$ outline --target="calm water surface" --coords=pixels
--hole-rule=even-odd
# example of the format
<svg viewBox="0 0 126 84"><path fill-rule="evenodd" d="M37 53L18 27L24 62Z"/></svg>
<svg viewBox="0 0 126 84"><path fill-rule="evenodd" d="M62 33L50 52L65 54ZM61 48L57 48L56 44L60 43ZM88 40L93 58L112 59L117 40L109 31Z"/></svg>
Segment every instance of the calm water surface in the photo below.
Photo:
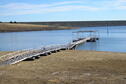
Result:
<svg viewBox="0 0 126 84"><path fill-rule="evenodd" d="M114 26L110 27L89 27L77 29L67 30L63 30L45 31L41 31L23 32L18 32L4 33L0 33L0 51L8 51L19 50L33 48L40 48L40 46L53 45L57 44L61 44L68 43L72 41L72 39L74 39L78 37L83 37L84 34L81 34L77 35L71 32L73 32L83 30L95 30L99 32L99 34L100 40L94 43L86 43L81 45L76 48L79 50L88 50L105 51L122 52L126 52L126 26ZM107 33L107 28L109 29L109 33Z"/></svg>

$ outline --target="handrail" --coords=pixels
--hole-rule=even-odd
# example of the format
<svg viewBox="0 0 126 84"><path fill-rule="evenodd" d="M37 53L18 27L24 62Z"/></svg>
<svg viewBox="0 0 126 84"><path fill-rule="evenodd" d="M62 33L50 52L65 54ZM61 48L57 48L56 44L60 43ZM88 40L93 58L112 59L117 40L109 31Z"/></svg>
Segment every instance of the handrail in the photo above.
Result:
<svg viewBox="0 0 126 84"><path fill-rule="evenodd" d="M72 42L65 44L60 44L54 45L44 46L40 48L36 49L31 48L33 49L26 49L18 51L4 55L1 57L0 57L2 60L2 62L0 62L0 65L9 64L13 64L28 58L39 55L43 53L45 53L57 50L66 49L70 49L74 47L75 46L87 41L88 40L89 40L93 37L86 37L88 38L84 38L80 40L79 40L76 42Z"/></svg>

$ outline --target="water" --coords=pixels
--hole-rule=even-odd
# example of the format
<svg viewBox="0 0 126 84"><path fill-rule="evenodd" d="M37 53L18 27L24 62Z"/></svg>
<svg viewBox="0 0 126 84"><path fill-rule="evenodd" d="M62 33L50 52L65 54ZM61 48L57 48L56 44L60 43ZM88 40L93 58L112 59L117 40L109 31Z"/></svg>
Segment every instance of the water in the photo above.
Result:
<svg viewBox="0 0 126 84"><path fill-rule="evenodd" d="M0 51L10 51L26 49L33 48L40 48L40 46L52 45L59 44L63 44L68 43L72 41L72 39L74 39L78 37L82 37L85 35L81 34L77 35L75 33L71 33L73 32L83 30L94 30L99 32L99 34L100 40L96 42L92 43L86 43L81 45L76 48L79 50L88 50L105 51L122 52L126 52L126 26L113 26L109 27L89 27L77 29L67 30L63 30L45 31L41 31L23 32L14 32L4 33L0 33ZM109 33L107 32L107 28L109 29Z"/></svg>

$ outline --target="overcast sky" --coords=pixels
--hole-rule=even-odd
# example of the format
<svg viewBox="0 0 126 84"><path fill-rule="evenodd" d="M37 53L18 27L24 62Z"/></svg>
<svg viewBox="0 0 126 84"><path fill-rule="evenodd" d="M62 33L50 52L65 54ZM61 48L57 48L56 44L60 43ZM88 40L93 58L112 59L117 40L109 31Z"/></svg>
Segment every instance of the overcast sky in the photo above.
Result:
<svg viewBox="0 0 126 84"><path fill-rule="evenodd" d="M0 0L0 21L8 21L12 20L13 21L80 21L105 20L126 20L126 0Z"/></svg>

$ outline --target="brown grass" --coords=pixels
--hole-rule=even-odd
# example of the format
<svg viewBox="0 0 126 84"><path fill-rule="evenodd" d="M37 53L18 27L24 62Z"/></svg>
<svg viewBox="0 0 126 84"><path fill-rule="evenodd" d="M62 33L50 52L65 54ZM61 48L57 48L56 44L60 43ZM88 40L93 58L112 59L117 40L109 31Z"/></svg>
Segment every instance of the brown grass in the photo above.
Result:
<svg viewBox="0 0 126 84"><path fill-rule="evenodd" d="M70 27L58 26L54 26L44 25L40 25L26 24L12 23L0 23L0 32L13 32L26 31L35 31L48 30L56 30L69 29L73 29L76 27Z"/></svg>
<svg viewBox="0 0 126 84"><path fill-rule="evenodd" d="M77 51L71 50L73 51L64 51L50 55L51 56L41 57L40 59L33 61L24 61L14 65L0 67L0 84L126 84L126 66L125 68L126 62L126 53L119 53L105 52L85 51Z"/></svg>
<svg viewBox="0 0 126 84"><path fill-rule="evenodd" d="M12 52L10 51L0 51L0 56L6 55L7 54Z"/></svg>

